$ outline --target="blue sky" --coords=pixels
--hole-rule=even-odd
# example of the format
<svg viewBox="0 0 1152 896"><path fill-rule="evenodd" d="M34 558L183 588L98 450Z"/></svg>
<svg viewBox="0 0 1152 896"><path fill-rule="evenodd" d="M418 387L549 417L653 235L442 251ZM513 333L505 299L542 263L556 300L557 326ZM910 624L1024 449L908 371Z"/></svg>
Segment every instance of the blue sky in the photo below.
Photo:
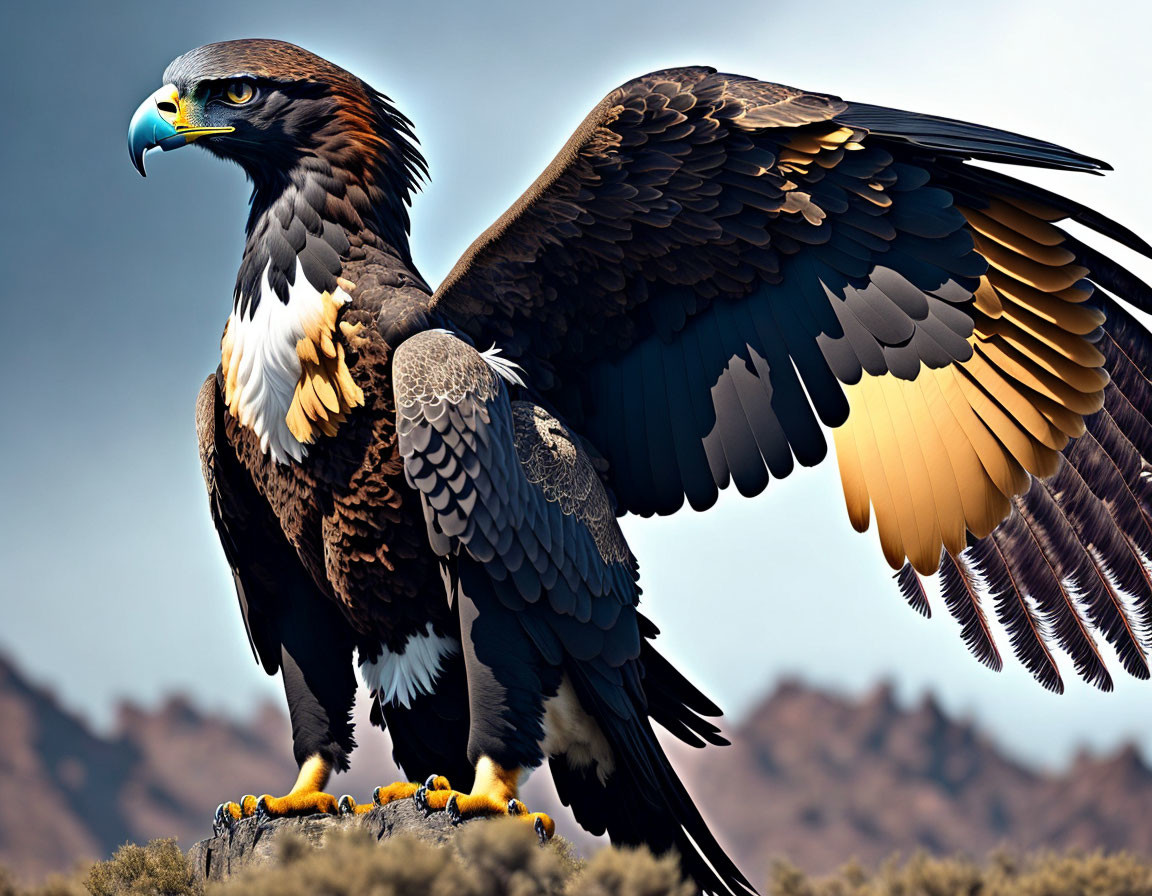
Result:
<svg viewBox="0 0 1152 896"><path fill-rule="evenodd" d="M0 647L75 708L104 723L119 695L150 703L171 690L191 691L204 705L239 713L280 688L251 662L227 571L209 520L196 455L192 408L198 385L214 367L241 247L248 189L240 172L193 150L151 158L146 182L128 163L124 140L128 118L176 54L209 41L252 36L285 38L329 57L384 91L414 120L433 181L414 204L413 252L425 278L437 283L468 243L530 183L594 103L616 84L651 69L697 63L856 99L981 121L1064 143L1117 166L1107 178L1039 172L1034 177L1150 235L1152 94L1144 47L1152 15L1137 3L1044 2L884 3L623 2L537 3L206 2L188 6L156 0L88 6L52 0L5 6L0 15L0 102L6 129L0 145L6 212L0 222L0 292L7 337L0 355ZM1049 696L1013 663L998 676L971 660L944 610L927 622L902 605L872 534L856 535L846 523L834 463L774 484L756 501L728 496L709 514L624 523L642 566L647 611L664 628L664 650L736 716L781 677L792 675L854 693L889 677L908 701L931 688L949 709L979 718L1015 753L1058 762L1083 742L1105 747L1133 737L1152 755L1152 686L1117 676L1117 693L1099 694L1071 678L1066 696ZM1116 257L1150 279L1152 266L1119 249Z"/></svg>

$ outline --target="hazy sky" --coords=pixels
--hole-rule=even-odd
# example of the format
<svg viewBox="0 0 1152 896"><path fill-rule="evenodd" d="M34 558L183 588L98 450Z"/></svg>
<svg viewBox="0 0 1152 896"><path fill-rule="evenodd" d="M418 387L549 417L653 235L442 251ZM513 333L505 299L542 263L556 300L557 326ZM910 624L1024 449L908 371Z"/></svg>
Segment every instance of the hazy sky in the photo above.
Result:
<svg viewBox="0 0 1152 896"><path fill-rule="evenodd" d="M151 157L147 181L128 162L124 134L134 107L158 86L166 62L185 50L214 40L258 36L288 39L332 59L387 93L414 120L433 178L414 206L413 251L425 278L437 283L468 243L528 185L595 102L620 81L655 68L699 63L856 99L982 121L1063 143L1116 165L1108 178L1038 172L1035 177L1152 236L1151 85L1145 48L1152 17L1143 3L1067 2L864 3L686 2L467 3L127 2L5 2L0 17L0 154L4 199L0 230L0 295L6 327L0 362L0 647L70 704L105 722L118 695L148 703L173 690L191 691L203 704L239 713L280 687L259 670L248 653L227 569L210 522L196 455L192 404L203 377L215 368L240 252L248 192L242 174L194 149ZM774 484L756 501L730 496L709 514L624 523L641 563L646 610L664 629L663 649L736 716L783 675L794 675L855 693L888 676L907 700L931 688L949 708L981 719L1015 752L1057 762L1083 742L1106 746L1134 737L1152 754L1152 686L1116 674L1117 693L1104 695L1080 684L1066 661L1067 695L1047 695L1014 661L998 676L971 660L943 606L929 622L907 609L892 584L873 533L857 536L846 523L834 461ZM1116 256L1148 279L1152 266L1116 249Z"/></svg>

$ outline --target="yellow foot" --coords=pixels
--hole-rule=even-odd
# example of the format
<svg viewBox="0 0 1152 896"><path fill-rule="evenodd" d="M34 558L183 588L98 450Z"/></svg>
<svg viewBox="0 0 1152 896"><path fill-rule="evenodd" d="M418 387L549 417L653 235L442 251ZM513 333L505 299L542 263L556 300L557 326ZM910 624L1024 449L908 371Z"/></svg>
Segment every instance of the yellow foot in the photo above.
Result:
<svg viewBox="0 0 1152 896"><path fill-rule="evenodd" d="M215 812L214 828L217 832L231 829L238 820L254 816L262 819L278 817L290 817L321 813L328 814L336 814L338 810L337 800L330 794L318 791L292 792L284 797L276 797L266 794L258 798L252 795L245 795L239 803L233 802L222 803Z"/></svg>
<svg viewBox="0 0 1152 896"><path fill-rule="evenodd" d="M409 782L398 782L385 786L377 787L374 791L371 803L359 804L349 795L342 796L337 804L341 815L363 814L368 813L376 808L398 800L410 798L420 789L421 785ZM449 790L450 786L446 778L434 775L429 777L423 786L430 791Z"/></svg>
<svg viewBox="0 0 1152 896"><path fill-rule="evenodd" d="M505 793L485 789L470 794L466 794L446 788L432 788L427 785L418 789L412 796L416 805L426 813L443 810L455 825L468 818L487 816L512 816L531 824L543 844L555 834L555 822L546 813L530 813L524 803L514 797L506 798Z"/></svg>

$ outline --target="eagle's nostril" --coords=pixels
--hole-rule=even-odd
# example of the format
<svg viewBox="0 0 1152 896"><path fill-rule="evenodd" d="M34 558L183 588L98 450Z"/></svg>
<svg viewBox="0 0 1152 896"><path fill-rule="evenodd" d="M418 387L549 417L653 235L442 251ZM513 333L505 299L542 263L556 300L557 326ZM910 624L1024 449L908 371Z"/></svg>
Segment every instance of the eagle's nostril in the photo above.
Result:
<svg viewBox="0 0 1152 896"><path fill-rule="evenodd" d="M178 111L178 107L174 102L168 101L157 101L157 107L160 112L176 115Z"/></svg>

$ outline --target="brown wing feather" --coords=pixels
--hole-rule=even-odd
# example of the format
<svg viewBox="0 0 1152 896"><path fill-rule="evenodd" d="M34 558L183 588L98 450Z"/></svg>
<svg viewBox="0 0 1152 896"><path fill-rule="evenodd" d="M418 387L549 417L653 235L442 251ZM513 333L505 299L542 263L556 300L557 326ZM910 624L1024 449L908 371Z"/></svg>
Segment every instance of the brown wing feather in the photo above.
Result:
<svg viewBox="0 0 1152 896"><path fill-rule="evenodd" d="M497 343L526 369L531 387L551 401L609 463L607 475L623 510L670 513L687 499L698 508L709 506L730 481L744 494L756 494L774 476L823 459L827 448L819 424L837 425L848 412L838 381L855 381L863 370L913 377L922 360L937 368L970 353L971 319L960 310L985 268L944 192L925 188L926 170L896 163L890 151L861 143L866 132L835 120L848 107L842 100L701 68L656 72L622 86L597 106L541 177L468 250L435 294L434 309L481 344ZM617 399L637 410L632 420L603 411Z"/></svg>

